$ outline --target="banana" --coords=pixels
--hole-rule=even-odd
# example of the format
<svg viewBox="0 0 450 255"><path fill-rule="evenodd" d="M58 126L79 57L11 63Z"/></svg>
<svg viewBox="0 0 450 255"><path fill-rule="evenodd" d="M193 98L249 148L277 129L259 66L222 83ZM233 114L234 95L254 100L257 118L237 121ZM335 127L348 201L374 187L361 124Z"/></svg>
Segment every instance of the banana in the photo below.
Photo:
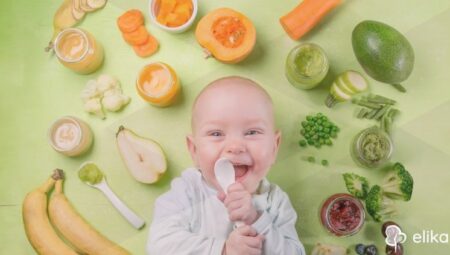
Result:
<svg viewBox="0 0 450 255"><path fill-rule="evenodd" d="M72 206L66 197L63 192L63 180L59 178L56 182L54 191L50 199L48 209L51 222L68 241L78 250L84 253L92 255L128 255L130 253L118 245L114 243L102 235L85 221Z"/></svg>
<svg viewBox="0 0 450 255"><path fill-rule="evenodd" d="M54 174L44 183L41 186L27 194L24 200L22 211L25 230L27 237L33 247L38 254L45 255L77 255L77 253L64 243L58 236L51 225L47 215L47 193L54 187L56 180L62 178L62 170L55 170Z"/></svg>

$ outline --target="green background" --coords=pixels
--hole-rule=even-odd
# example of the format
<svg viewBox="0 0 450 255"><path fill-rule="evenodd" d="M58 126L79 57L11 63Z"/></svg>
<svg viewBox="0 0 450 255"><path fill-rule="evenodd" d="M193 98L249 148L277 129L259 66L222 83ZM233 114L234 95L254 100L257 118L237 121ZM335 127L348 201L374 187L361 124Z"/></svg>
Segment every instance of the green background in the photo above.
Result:
<svg viewBox="0 0 450 255"><path fill-rule="evenodd" d="M416 59L414 71L404 84L408 89L407 94L401 94L389 86L369 79L372 92L390 97L398 101L398 107L402 113L395 123L393 160L402 162L416 179L414 193L411 202L399 202L400 213L394 219L410 237L404 247L408 255L431 254L448 254L449 244L414 244L410 235L427 230L442 233L450 233L450 205L448 195L450 191L450 71L450 0L347 0L300 41L318 43L326 52L330 61L330 74L322 86L310 91L297 90L289 84L284 76L284 62L289 50L300 43L290 39L281 28L277 19L299 3L295 0L276 1L270 0L200 0L198 18L218 7L229 6L244 13L252 20L257 30L257 44L252 54L244 62L234 65L223 64L213 59L204 59L202 50L196 42L192 29L182 34L170 34L159 29L148 20L147 1L127 0L109 1L104 9L87 15L79 26L91 32L104 47L105 61L101 69L90 75L78 75L63 67L54 56L43 51L52 34L52 18L61 1L51 0L30 1L20 0L1 0L0 8L0 254L34 254L25 236L21 216L21 204L26 193L41 184L56 167L64 169L67 177L65 188L66 195L83 217L107 237L122 245L134 254L144 254L155 198L169 189L170 181L184 169L192 164L185 144L185 135L189 133L190 105L200 89L213 80L226 75L242 75L261 83L274 99L277 123L283 134L283 140L277 163L269 173L269 180L279 185L288 193L299 216L296 229L309 254L312 246L317 242L351 245L359 242L372 243L385 250L379 224L369 220L357 235L345 238L334 237L326 232L318 221L318 210L323 200L333 193L346 191L340 174L351 171L369 177L372 184L381 182L383 172L360 169L353 162L349 154L349 142L356 133L374 123L367 120L359 120L354 117L356 107L347 103L328 110L323 103L331 80L336 74L349 69L362 71L351 49L351 31L358 22L367 19L382 21L398 29L409 39L415 51ZM139 184L129 175L115 145L115 132L121 124L143 136L152 138L160 143L166 152L169 163L169 171L160 182L154 185ZM178 103L168 108L156 108L143 101L135 92L135 80L140 67L155 61L164 61L175 69L182 82L182 97ZM87 80L95 78L102 73L111 74L120 80L124 93L132 98L131 103L120 113L107 113L107 120L101 120L83 111L80 93ZM47 130L53 121L64 115L78 116L88 122L96 137L92 150L82 157L68 158L52 150L47 140ZM96 162L106 175L113 190L148 223L144 229L136 230L124 220L101 193L84 184L77 178L76 168L87 159ZM145 59L139 58L124 41L116 25L116 18L130 8L138 8L146 14L146 27L159 41L161 46L157 54ZM342 130L333 146L320 149L298 147L300 123L307 114L321 112L329 116ZM319 159L328 159L331 165L326 167L306 162L304 158L311 155Z"/></svg>

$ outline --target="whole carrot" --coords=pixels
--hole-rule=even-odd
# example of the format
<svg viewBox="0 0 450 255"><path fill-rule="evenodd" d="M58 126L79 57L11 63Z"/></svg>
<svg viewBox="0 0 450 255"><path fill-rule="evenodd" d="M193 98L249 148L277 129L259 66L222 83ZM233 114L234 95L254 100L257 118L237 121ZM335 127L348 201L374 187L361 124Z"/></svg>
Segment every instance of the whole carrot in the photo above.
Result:
<svg viewBox="0 0 450 255"><path fill-rule="evenodd" d="M305 0L302 2L290 12L280 18L280 22L284 29L287 33L292 39L297 40L309 31L329 12L342 2L340 0Z"/></svg>

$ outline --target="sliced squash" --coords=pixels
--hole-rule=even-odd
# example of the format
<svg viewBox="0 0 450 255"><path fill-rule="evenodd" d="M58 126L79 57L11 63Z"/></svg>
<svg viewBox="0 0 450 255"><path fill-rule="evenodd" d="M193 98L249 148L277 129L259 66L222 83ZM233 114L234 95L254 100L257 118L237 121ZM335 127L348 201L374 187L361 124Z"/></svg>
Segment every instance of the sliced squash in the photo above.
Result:
<svg viewBox="0 0 450 255"><path fill-rule="evenodd" d="M250 54L254 47L256 40L256 30L252 22L243 14L228 8L219 8L209 13L200 20L197 26L195 34L197 40L200 45L207 50L209 54L215 57L216 59L225 63L236 63L242 61Z"/></svg>

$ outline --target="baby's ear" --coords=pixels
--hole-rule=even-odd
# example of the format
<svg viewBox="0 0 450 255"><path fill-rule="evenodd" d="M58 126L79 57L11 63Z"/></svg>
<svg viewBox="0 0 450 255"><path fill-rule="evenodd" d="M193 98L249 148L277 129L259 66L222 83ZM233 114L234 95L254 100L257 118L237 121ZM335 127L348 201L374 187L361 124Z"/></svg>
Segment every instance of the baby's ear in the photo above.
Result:
<svg viewBox="0 0 450 255"><path fill-rule="evenodd" d="M281 143L281 137L282 135L281 130L277 130L275 133L275 136L277 149L277 151Z"/></svg>
<svg viewBox="0 0 450 255"><path fill-rule="evenodd" d="M278 152L280 147L281 141L281 137L282 135L281 130L277 130L275 133L274 139L275 139L273 155L273 161L275 162L277 155Z"/></svg>
<svg viewBox="0 0 450 255"><path fill-rule="evenodd" d="M192 160L195 162L196 162L196 158L195 156L196 152L196 148L194 140L194 137L191 135L187 135L186 138L187 147L191 155Z"/></svg>

